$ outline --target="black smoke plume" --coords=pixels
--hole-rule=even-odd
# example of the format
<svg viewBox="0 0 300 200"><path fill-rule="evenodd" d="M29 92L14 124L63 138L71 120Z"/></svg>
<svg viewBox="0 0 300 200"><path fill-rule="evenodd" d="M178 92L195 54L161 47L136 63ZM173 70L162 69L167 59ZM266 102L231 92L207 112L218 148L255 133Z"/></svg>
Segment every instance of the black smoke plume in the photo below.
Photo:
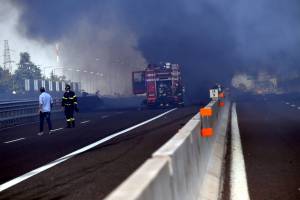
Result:
<svg viewBox="0 0 300 200"><path fill-rule="evenodd" d="M79 65L91 70L103 70L108 76L109 81L113 76L117 83L105 82L107 84L113 84L115 88L123 88L125 84L130 84L130 71L142 68L142 64L165 62L180 63L183 67L183 72L188 94L196 99L201 99L208 88L217 81L228 85L233 75L238 72L255 73L263 69L279 74L287 74L291 71L299 72L300 50L300 2L296 0L183 0L85 0L54 0L50 1L28 0L13 0L14 4L19 8L20 12L19 24L24 34L28 37L50 43L63 42L65 62L70 65ZM117 92L124 93L129 93L130 88L125 88ZM103 61L102 65L93 61L98 58Z"/></svg>

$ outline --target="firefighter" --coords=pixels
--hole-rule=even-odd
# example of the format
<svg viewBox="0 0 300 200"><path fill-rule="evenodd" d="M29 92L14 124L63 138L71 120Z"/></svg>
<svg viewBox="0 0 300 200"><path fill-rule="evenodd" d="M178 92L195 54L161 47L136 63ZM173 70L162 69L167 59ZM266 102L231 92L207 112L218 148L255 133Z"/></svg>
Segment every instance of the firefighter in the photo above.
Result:
<svg viewBox="0 0 300 200"><path fill-rule="evenodd" d="M67 123L67 128L75 127L75 124L74 111L78 112L79 111L78 107L77 98L75 94L71 89L70 85L66 85L65 90L66 91L62 99L62 107L64 107L64 111Z"/></svg>
<svg viewBox="0 0 300 200"><path fill-rule="evenodd" d="M216 83L212 89L214 89L218 90L218 91L220 94L223 90L222 86L220 85L222 84Z"/></svg>

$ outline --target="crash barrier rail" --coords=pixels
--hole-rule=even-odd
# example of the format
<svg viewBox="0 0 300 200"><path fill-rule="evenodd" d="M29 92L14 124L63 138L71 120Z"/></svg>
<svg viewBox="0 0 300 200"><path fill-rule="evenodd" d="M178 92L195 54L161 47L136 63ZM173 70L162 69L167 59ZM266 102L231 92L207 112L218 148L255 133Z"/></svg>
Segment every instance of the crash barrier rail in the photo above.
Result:
<svg viewBox="0 0 300 200"><path fill-rule="evenodd" d="M0 128L4 128L5 127L10 126L21 123L29 122L33 120L34 119L36 119L39 113L38 112L39 102L37 101L21 101L17 102L10 102L0 103ZM61 100L59 99L54 99L53 108L52 107L52 112L56 112L60 111L61 105Z"/></svg>
<svg viewBox="0 0 300 200"><path fill-rule="evenodd" d="M164 145L151 156L153 157L149 159L128 178L116 189L104 199L107 200L118 200L122 199L131 200L187 200L210 199L218 199L220 192L222 164L226 145L225 145L230 105L228 102L221 110L217 105L218 101L208 104L212 107L212 111L217 117L211 118L214 122L214 133L209 137L203 137L201 134L202 120L199 114L195 115L183 128ZM219 110L217 113L215 109Z"/></svg>

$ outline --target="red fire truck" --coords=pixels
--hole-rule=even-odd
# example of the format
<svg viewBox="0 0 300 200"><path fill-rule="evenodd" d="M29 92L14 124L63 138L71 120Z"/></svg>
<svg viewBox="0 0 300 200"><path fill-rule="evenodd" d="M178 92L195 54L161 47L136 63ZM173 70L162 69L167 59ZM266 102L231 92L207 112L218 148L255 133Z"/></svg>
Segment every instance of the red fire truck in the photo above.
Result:
<svg viewBox="0 0 300 200"><path fill-rule="evenodd" d="M145 101L148 107L153 107L184 106L184 97L183 99L184 88L182 82L180 66L177 64L166 63L162 65L150 65L143 71L137 71L133 72L132 76L133 86L133 93L137 95L140 94L146 94L147 99Z"/></svg>

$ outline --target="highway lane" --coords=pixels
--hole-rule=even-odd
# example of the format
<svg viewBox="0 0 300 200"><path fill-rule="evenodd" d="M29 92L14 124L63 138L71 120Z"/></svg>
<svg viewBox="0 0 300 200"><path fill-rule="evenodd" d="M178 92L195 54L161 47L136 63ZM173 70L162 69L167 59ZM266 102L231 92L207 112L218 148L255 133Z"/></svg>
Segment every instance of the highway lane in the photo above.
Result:
<svg viewBox="0 0 300 200"><path fill-rule="evenodd" d="M0 193L0 199L53 199L57 198L68 199L93 199L105 196L150 156L158 148L170 138L182 125L188 121L197 110L195 107L191 107L176 110L159 119L142 126L77 156ZM165 112L167 110L146 110L142 111L132 110L122 112L117 112L111 115L108 113L99 113L89 116L88 114L79 120L86 123L80 125L75 129L66 129L60 130L50 135L36 136L36 125L28 125L13 131L14 137L8 138L8 133L4 134L5 138L0 136L1 141L18 137L26 137L26 139L7 144L2 142L0 145L1 161L1 184L23 174L94 142L111 134L117 132Z"/></svg>
<svg viewBox="0 0 300 200"><path fill-rule="evenodd" d="M76 129L63 129L50 134L46 133L42 137L37 135L38 131L38 124L32 124L4 130L0 134L0 152L1 156L0 161L1 165L0 170L5 173L1 173L0 178L0 184L1 184L13 178L56 159L93 142L105 137L110 134L117 131L128 127L152 117L162 112L161 110L154 110L149 112L129 111L119 115L115 112L108 113L104 112L79 115L78 121ZM65 127L65 122L64 118L59 120L54 120L54 129L57 129ZM19 138L25 138L24 140L20 140L13 143L5 143ZM85 122L89 121L88 123L80 124L80 122ZM18 164L22 162L22 167ZM130 115L130 120L123 120L129 118ZM8 169L10 173L6 173Z"/></svg>
<svg viewBox="0 0 300 200"><path fill-rule="evenodd" d="M30 123L22 124L11 127L0 129L0 143L2 143L6 141L12 140L19 137L23 137L27 138L36 137L38 132L39 132L39 123L37 122L33 122L35 123ZM77 126L88 122L92 119L102 119L110 117L114 115L122 114L122 113L126 111L100 111L102 112L84 113L78 113L80 114L75 113L76 123ZM53 119L52 118L53 129L57 131L56 129L64 128L66 125L64 116L63 112L59 113L54 113L52 117ZM47 129L47 125L46 120L44 124L45 132L49 131Z"/></svg>
<svg viewBox="0 0 300 200"><path fill-rule="evenodd" d="M295 99L291 100L283 98L278 98L274 99L269 97L265 97L252 102L238 102L237 107L237 113L240 131L241 140L245 162L247 182L248 184L250 199L295 200L300 198L300 110L300 101Z"/></svg>

